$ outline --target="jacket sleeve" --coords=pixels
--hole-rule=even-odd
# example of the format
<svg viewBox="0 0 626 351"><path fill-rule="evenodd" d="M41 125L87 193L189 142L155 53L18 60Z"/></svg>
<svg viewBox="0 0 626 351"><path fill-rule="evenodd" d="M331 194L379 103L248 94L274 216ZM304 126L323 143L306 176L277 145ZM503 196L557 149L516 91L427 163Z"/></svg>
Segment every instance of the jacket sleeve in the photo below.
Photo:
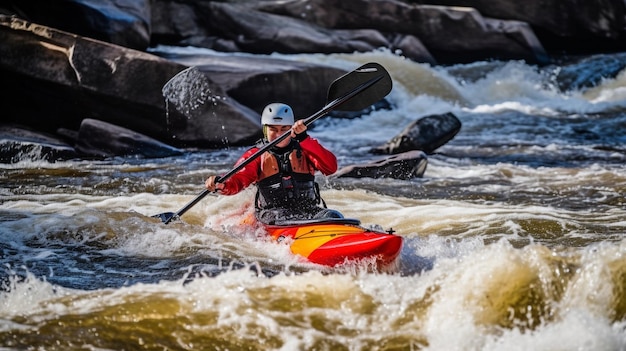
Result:
<svg viewBox="0 0 626 351"><path fill-rule="evenodd" d="M224 186L220 193L226 195L233 195L238 193L256 181L259 175L258 170L260 167L260 163L261 157L258 157L223 182ZM235 165L236 166L254 154L259 148L251 148L242 155Z"/></svg>
<svg viewBox="0 0 626 351"><path fill-rule="evenodd" d="M338 167L336 156L320 144L317 139L307 136L304 140L300 141L300 145L304 153L313 166L323 174L326 175L330 175L336 172Z"/></svg>

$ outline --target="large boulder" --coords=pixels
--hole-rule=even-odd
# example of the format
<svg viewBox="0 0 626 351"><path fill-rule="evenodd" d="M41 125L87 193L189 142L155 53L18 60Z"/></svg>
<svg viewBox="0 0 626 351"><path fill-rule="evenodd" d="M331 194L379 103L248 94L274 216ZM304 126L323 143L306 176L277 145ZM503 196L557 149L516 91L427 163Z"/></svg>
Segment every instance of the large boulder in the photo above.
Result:
<svg viewBox="0 0 626 351"><path fill-rule="evenodd" d="M523 59L532 62L547 63L549 58L544 48L535 35L531 27L526 22L485 17L474 8L468 7L421 5L414 5L395 0L381 0L377 1L365 0L344 1L340 0L293 0L289 1L270 1L256 2L250 5L259 10L286 15L296 18L300 18L326 28L345 29L370 28L385 33L399 33L413 36L420 40L438 63L455 63L489 59Z"/></svg>
<svg viewBox="0 0 626 351"><path fill-rule="evenodd" d="M619 53L611 55L594 55L580 58L562 66L558 71L556 78L556 82L562 91L583 90L596 86L605 79L615 77L626 68L626 53Z"/></svg>
<svg viewBox="0 0 626 351"><path fill-rule="evenodd" d="M590 0L528 1L508 0L504 1L482 0L429 0L428 3L449 6L468 6L474 8L484 15L489 17L522 21L527 23L534 28L535 32L545 47L555 51L563 50L572 53L587 53L599 50L622 51L626 50L626 42L623 38L626 34L626 3L622 0Z"/></svg>
<svg viewBox="0 0 626 351"><path fill-rule="evenodd" d="M76 141L75 149L83 155L98 157L104 157L136 155L151 158L174 156L183 154L183 151L126 128L121 127L102 121L91 119L84 119L81 124Z"/></svg>
<svg viewBox="0 0 626 351"><path fill-rule="evenodd" d="M347 72L344 70L331 67L275 58L197 54L179 54L171 60L195 68L196 81L204 80L197 72L209 77L213 83L219 86L230 97L259 114L255 118L260 119L260 114L265 106L269 103L278 101L286 103L292 106L297 117L306 117L320 110L326 103L328 86L336 79ZM166 52L160 54L167 58Z"/></svg>
<svg viewBox="0 0 626 351"><path fill-rule="evenodd" d="M227 52L240 51L261 54L268 54L273 52L288 53L347 53L372 51L382 47L402 50L406 56L420 62L436 63L419 38L404 34L391 34L386 36L376 30L366 27L351 29L328 29L298 18L273 14L256 10L250 6L217 2L190 2L184 3L160 0L152 8L153 18L160 20L154 26L154 37L166 42L171 41L178 45L183 44L205 47Z"/></svg>
<svg viewBox="0 0 626 351"><path fill-rule="evenodd" d="M12 86L2 96L5 120L36 126L41 130L54 133L59 127L77 130L83 118L101 119L133 129L146 131L147 134L166 138L165 104L160 88L173 76L185 67L150 54L79 36L16 18L0 15L0 66L5 86Z"/></svg>
<svg viewBox="0 0 626 351"><path fill-rule="evenodd" d="M82 36L100 40L134 49L144 50L149 46L151 33L150 0L118 0L112 1L90 0L19 0L15 1L5 0L0 5L0 13L16 15L26 20L76 34Z"/></svg>
<svg viewBox="0 0 626 351"><path fill-rule="evenodd" d="M430 154L453 138L461 130L461 123L455 115L451 113L446 113L439 115L432 115L421 118L410 124L401 132L386 143L369 151L375 154L398 154L413 150L420 150Z"/></svg>
<svg viewBox="0 0 626 351"><path fill-rule="evenodd" d="M33 130L27 127L19 125L0 125L0 163L14 163L25 160L54 162L58 160L65 160L79 158L79 156L75 149L62 138Z"/></svg>
<svg viewBox="0 0 626 351"><path fill-rule="evenodd" d="M521 59L542 63L549 59L545 53L563 54L626 50L625 2L618 0L590 0L583 3L577 0L554 1L532 0L521 2L514 0L493 1L481 0L439 0L421 1L377 0L264 0L211 1L203 0L105 0L101 1L91 0L5 0L0 3L0 13L13 14L30 21L132 48L143 49L150 45L166 44L208 47L219 51L282 52L342 52L350 48L359 51L382 47L398 52L419 62L437 63L454 63L493 59Z"/></svg>
<svg viewBox="0 0 626 351"><path fill-rule="evenodd" d="M211 148L229 145L248 145L260 136L259 114L265 103L274 100L282 100L293 104L300 113L307 113L324 105L324 95L330 82L345 72L337 69L318 65L268 59L264 62L220 56L197 62L203 73L177 76L189 66L150 54L52 29L17 18L0 15L0 69L5 85L13 87L0 97L4 109L3 118L4 122L17 122L53 134L59 129L78 130L83 119L92 118L133 130L177 147L200 147ZM163 89L165 85L176 86L172 93L198 89L194 108L176 109L171 96L164 97ZM181 105L189 101L176 101Z"/></svg>

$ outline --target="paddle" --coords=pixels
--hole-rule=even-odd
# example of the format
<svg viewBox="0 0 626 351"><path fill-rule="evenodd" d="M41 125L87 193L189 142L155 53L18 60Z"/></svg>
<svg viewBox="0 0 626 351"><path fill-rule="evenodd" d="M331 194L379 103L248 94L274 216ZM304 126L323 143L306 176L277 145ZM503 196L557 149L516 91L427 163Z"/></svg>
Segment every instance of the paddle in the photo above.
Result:
<svg viewBox="0 0 626 351"><path fill-rule="evenodd" d="M329 88L328 92L327 103L323 108L303 121L307 126L332 111L340 108L345 111L360 111L381 100L391 91L392 81L387 71L380 65L376 63L368 63L344 75L334 81ZM287 131L275 140L265 145L252 155L225 174L218 178L215 182L223 182L239 171L255 159L291 135L291 131ZM176 213L168 212L152 216L160 218L165 224L181 216L211 192L206 189Z"/></svg>

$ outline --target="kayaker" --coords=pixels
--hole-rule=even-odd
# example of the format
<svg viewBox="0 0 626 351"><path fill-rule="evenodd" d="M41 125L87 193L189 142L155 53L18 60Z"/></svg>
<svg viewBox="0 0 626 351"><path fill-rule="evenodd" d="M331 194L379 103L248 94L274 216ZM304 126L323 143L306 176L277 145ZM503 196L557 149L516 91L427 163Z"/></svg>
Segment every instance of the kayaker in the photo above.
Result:
<svg viewBox="0 0 626 351"><path fill-rule="evenodd" d="M307 127L302 120L294 121L294 114L291 106L281 103L271 103L264 108L261 118L262 129L264 137L260 144L246 151L237 162L238 164L252 155L263 146L263 143L270 142L291 130L291 137L283 140L251 162L245 167L223 182L216 182L217 176L213 175L206 179L205 185L208 190L218 192L225 195L235 195L252 184L258 186L255 202L255 212L258 220L267 224L274 224L279 221L325 218L343 218L339 211L327 209L320 195L319 186L315 180L315 172L319 171L325 175L333 174L337 169L336 156L320 144L317 139L310 137L307 133Z"/></svg>

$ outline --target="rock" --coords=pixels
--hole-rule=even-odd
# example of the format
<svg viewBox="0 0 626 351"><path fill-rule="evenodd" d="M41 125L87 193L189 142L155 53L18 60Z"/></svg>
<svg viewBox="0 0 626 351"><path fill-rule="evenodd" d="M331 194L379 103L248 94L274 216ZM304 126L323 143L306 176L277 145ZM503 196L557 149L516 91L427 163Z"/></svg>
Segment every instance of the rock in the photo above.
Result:
<svg viewBox="0 0 626 351"><path fill-rule="evenodd" d="M25 160L53 162L59 160L65 160L78 158L78 155L74 148L61 139L50 135L34 131L26 127L15 125L4 125L0 127L0 163L14 163Z"/></svg>
<svg viewBox="0 0 626 351"><path fill-rule="evenodd" d="M432 115L421 118L407 126L402 132L383 145L372 149L371 152L375 154L396 154L406 152L412 150L421 150L429 154L433 153L435 149L443 145L453 138L458 133L461 128L461 123L453 113L447 113L442 115Z"/></svg>
<svg viewBox="0 0 626 351"><path fill-rule="evenodd" d="M391 49L396 53L399 49L399 54L416 62L432 64L434 66L438 63L420 39L413 35L407 34L396 34L391 36L390 43L391 41Z"/></svg>
<svg viewBox="0 0 626 351"><path fill-rule="evenodd" d="M259 114L255 118L260 120L260 113L268 103L278 101L286 103L292 106L297 117L306 117L321 109L326 103L326 96L328 88L333 81L347 72L344 70L332 67L295 61L272 58L257 57L213 55L204 54L201 56L191 54L177 56L174 61L184 65L196 67L198 71L209 77L212 81L223 89L227 95Z"/></svg>
<svg viewBox="0 0 626 351"><path fill-rule="evenodd" d="M175 146L224 146L226 139L229 145L248 144L256 139L261 131L257 114L229 97L217 84L210 83L211 96L201 114L187 116L166 110L162 87L186 66L146 53L78 36L15 18L0 15L0 64L4 85L13 87L2 96L5 122L15 122L34 127L44 132L52 133L62 128L76 131L84 118L98 119L130 129Z"/></svg>
<svg viewBox="0 0 626 351"><path fill-rule="evenodd" d="M470 7L435 6L431 5L415 5L395 0L370 1L364 0L343 1L339 0L292 0L290 1L264 1L250 5L260 10L287 15L305 20L326 28L341 29L365 28L374 29L383 33L404 34L412 35L421 41L432 57L439 63L460 63L491 59L521 59L537 63L549 63L549 57L530 26L525 22L484 17L476 10Z"/></svg>
<svg viewBox="0 0 626 351"><path fill-rule="evenodd" d="M29 21L82 36L104 41L118 45L139 50L145 50L150 44L150 29L151 23L150 12L150 0L123 0L107 1L85 0L68 0L58 1L40 0L16 1L4 0L5 5L0 4L7 9L4 13L17 15Z"/></svg>
<svg viewBox="0 0 626 351"><path fill-rule="evenodd" d="M244 144L248 144L259 137L261 129L258 114L235 100L230 98L223 91L220 86L209 80L208 76L199 71L196 67L189 67L176 75L163 86L162 92L167 102L166 115L168 130L177 140L173 142L178 145L191 146L200 146L205 148Z"/></svg>
<svg viewBox="0 0 626 351"><path fill-rule="evenodd" d="M161 0L153 4L153 19L158 19L153 28L153 36L159 40L175 45L191 45L229 52L241 51L264 54L273 52L292 53L344 53L372 51L382 47L390 48L395 51L400 50L403 55L415 61L436 64L435 60L418 38L412 35L389 33L384 33L365 27L350 29L336 29L324 28L297 16L284 16L256 11L257 2L243 2L235 5L216 2L184 2Z"/></svg>
<svg viewBox="0 0 626 351"><path fill-rule="evenodd" d="M76 144L74 148L64 140L51 135L34 131L26 127L15 125L6 125L0 126L0 163L13 163L24 160L53 162L61 160L89 157L104 157L136 155L146 157L163 157L181 155L183 151L162 143L139 133L101 121L86 118L82 123L80 129L77 133L67 130L60 132L75 139Z"/></svg>
<svg viewBox="0 0 626 351"><path fill-rule="evenodd" d="M623 39L626 26L626 3L621 0L588 0L584 1L572 0L548 1L522 1L511 0L503 1L481 0L430 0L428 3L449 6L466 6L474 8L484 15L495 18L523 21L535 28L535 33L544 46L552 51L565 51L570 53L587 53L599 50L622 51L626 50L626 43Z"/></svg>
<svg viewBox="0 0 626 351"><path fill-rule="evenodd" d="M114 116L132 127L148 129L157 134L165 126L164 100L160 89L166 81L185 67L149 54L63 32L16 18L0 16L0 62L5 83L13 87L7 94L5 106L13 113L7 113L7 117L15 116L21 122L36 126L42 130L53 132L59 128L77 129L83 118L103 115ZM18 104L22 101L37 101L37 104Z"/></svg>
<svg viewBox="0 0 626 351"><path fill-rule="evenodd" d="M90 119L84 119L81 124L76 143L76 150L84 155L96 157L104 157L136 155L151 158L174 156L183 154L183 151L131 130L98 120Z"/></svg>
<svg viewBox="0 0 626 351"><path fill-rule="evenodd" d="M341 169L331 176L331 178L344 178L348 177L355 178L389 178L405 180L415 178L422 177L427 167L427 158L425 153L421 151L410 151L378 160L373 162L348 166Z"/></svg>
<svg viewBox="0 0 626 351"><path fill-rule="evenodd" d="M295 18L265 13L234 4L215 2L197 2L196 6L206 25L210 26L209 31L234 42L240 51L262 54L269 54L274 52L287 53L346 53L371 51L381 47L390 46L385 37L375 30L366 28L351 30L329 30Z"/></svg>
<svg viewBox="0 0 626 351"><path fill-rule="evenodd" d="M406 57L428 63L455 63L489 59L523 59L533 62L545 63L545 51L528 22L571 39L584 32L584 41L599 35L612 40L623 37L625 4L616 0L592 0L583 5L588 14L554 3L546 8L549 16L537 13L544 5L542 0L531 0L523 7L511 0L491 6L485 1L450 1L450 6L417 5L395 0L356 0L348 2L337 0L238 1L174 0L135 1L127 0L66 0L52 5L42 0L25 1L7 0L0 3L0 13L9 13L55 25L76 33L70 33L18 18L0 15L0 73L6 86L10 86L1 97L4 123L20 123L47 133L76 131L85 118L100 120L129 129L176 147L213 148L227 146L249 145L260 136L259 113L268 102L281 101L291 104L302 119L324 106L326 87L344 72L334 68L267 57L221 56L199 59L191 55L177 62L139 51L76 35L78 33L131 47L145 47L146 32L155 46L161 43L202 43L217 50L254 52L321 53L369 51L382 47L400 51ZM371 151L378 153L396 153L417 148L429 153L453 137L461 123L432 127L437 131L429 136L422 132L421 139L414 139L414 130L385 145ZM576 66L562 70L557 78L562 87L588 87L607 75L614 75L622 69L622 59L599 62L597 70L586 72L584 81L574 75ZM190 66L196 66L192 73L170 80ZM476 7L451 6L465 3ZM579 31L581 22L590 26ZM161 90L168 85L177 88ZM427 128L424 120L419 128Z"/></svg>
<svg viewBox="0 0 626 351"><path fill-rule="evenodd" d="M229 52L253 50L263 52L290 50L327 53L348 48L359 51L379 47L402 51L403 55L419 62L459 63L493 59L521 59L539 63L547 63L549 51L558 55L573 53L587 54L600 51L625 51L626 5L622 0L590 0L583 3L576 0L553 1L531 0L521 3L516 0L493 1L481 0L432 0L425 4L417 4L413 1L383 0L268 0L264 1L148 0L67 0L52 2L45 0L4 0L0 5L0 13L15 14L30 21L132 48L143 49L149 44L194 45ZM266 23L265 17L279 24ZM260 10L273 15L257 14Z"/></svg>
<svg viewBox="0 0 626 351"><path fill-rule="evenodd" d="M602 82L603 79L608 79L617 76L626 66L626 54L622 53L611 55L595 55L583 58L571 63L562 65L556 77L556 81L562 91L583 90L593 87Z"/></svg>

